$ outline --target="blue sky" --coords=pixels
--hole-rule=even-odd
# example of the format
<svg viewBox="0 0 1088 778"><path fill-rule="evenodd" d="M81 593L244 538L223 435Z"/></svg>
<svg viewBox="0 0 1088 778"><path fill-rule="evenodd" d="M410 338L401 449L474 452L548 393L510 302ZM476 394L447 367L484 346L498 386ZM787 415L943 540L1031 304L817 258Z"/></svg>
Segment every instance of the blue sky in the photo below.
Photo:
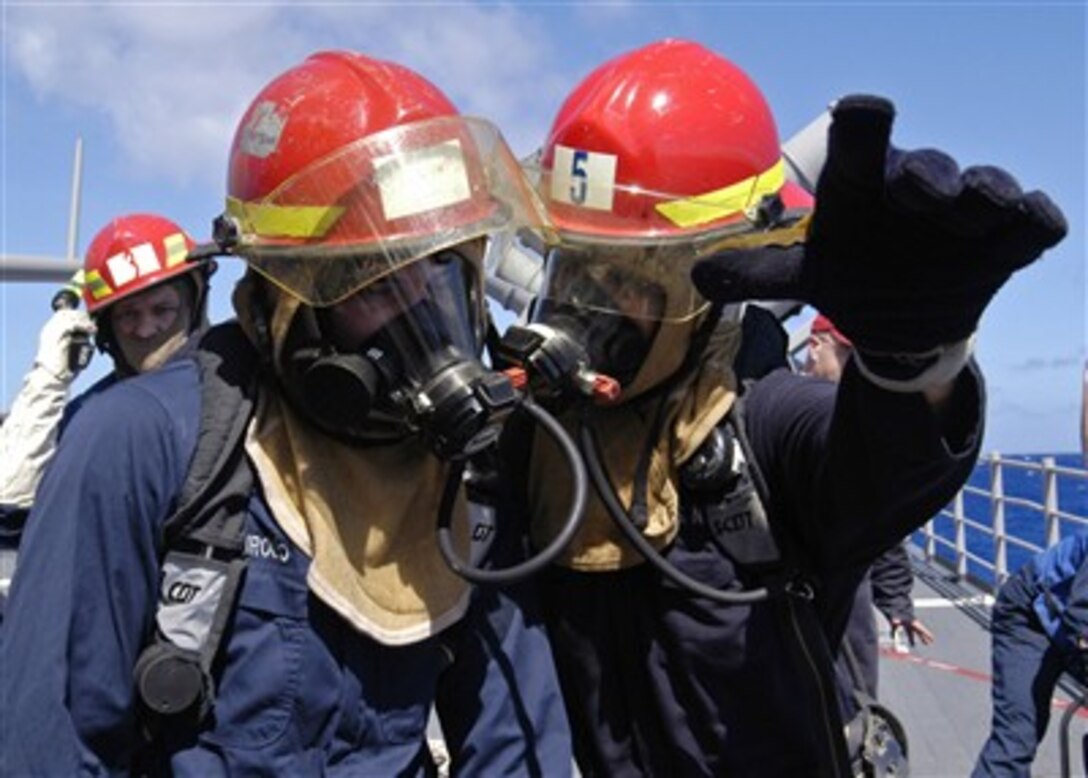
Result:
<svg viewBox="0 0 1088 778"><path fill-rule="evenodd" d="M482 3L21 2L2 0L3 67L0 100L0 252L60 256L65 252L72 156L77 135L84 141L83 201L78 246L80 254L100 226L121 212L156 211L173 218L200 239L223 203L227 153L237 120L252 97L271 78L321 48L349 48L408 64L444 89L464 113L483 115L498 124L519 156L539 145L564 95L597 64L624 51L667 36L694 39L734 60L761 85L786 139L844 93L869 92L891 97L899 110L892 141L903 147L935 146L949 152L963 164L992 163L1013 171L1025 189L1044 189L1062 206L1072 226L1066 241L1008 283L988 310L979 330L978 354L989 383L987 452L1076 451L1086 336L1086 11L1085 2L965 3L948 2ZM48 316L52 284L0 284L0 406L7 408L33 358L39 326ZM229 259L217 275L212 295L213 319L230 316L229 291L241 272ZM109 368L101 355L75 386L81 390Z"/></svg>

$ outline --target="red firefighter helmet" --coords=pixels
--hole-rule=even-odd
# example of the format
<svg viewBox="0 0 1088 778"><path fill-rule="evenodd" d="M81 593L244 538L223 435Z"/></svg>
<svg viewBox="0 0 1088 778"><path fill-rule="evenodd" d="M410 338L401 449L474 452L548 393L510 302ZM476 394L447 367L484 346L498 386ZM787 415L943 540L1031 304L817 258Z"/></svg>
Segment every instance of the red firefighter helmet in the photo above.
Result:
<svg viewBox="0 0 1088 778"><path fill-rule="evenodd" d="M760 90L742 70L723 57L693 42L665 39L615 58L594 70L564 101L542 149L540 187L554 225L562 232L609 238L667 238L726 227L751 218L765 196L779 193L787 207L794 206L795 185L786 183L775 120Z"/></svg>
<svg viewBox="0 0 1088 778"><path fill-rule="evenodd" d="M266 277L310 305L330 305L405 263L467 239L483 235L511 216L511 208L496 208L497 201L533 200L518 172L517 162L494 126L482 120L463 117L437 87L409 68L356 53L319 52L272 80L253 100L237 128L230 153L226 214L237 230L236 252Z"/></svg>
<svg viewBox="0 0 1088 778"><path fill-rule="evenodd" d="M203 266L202 261L190 259L190 253L196 245L192 238L173 221L154 214L141 213L116 217L96 234L85 255L83 296L89 313L94 315L117 301Z"/></svg>
<svg viewBox="0 0 1088 778"><path fill-rule="evenodd" d="M597 68L578 85L562 105L542 148L536 183L560 242L549 254L541 298L632 318L630 302L621 305L614 294L598 294L602 276L612 278L611 287L657 289L642 296L656 303L639 307L639 317L679 322L693 319L708 306L689 280L690 269L703 256L736 247L792 243L803 239L812 200L801 188L787 181L775 121L759 89L743 71L721 56L693 42L665 39L617 57Z"/></svg>

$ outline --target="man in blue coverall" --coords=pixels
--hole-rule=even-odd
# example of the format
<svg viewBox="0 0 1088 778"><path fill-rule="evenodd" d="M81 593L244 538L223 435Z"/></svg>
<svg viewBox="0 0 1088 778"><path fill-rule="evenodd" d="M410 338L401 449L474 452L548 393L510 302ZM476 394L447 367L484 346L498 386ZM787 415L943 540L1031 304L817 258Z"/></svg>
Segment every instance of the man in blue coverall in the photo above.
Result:
<svg viewBox="0 0 1088 778"><path fill-rule="evenodd" d="M59 308L41 332L39 350L0 434L0 617L25 522L43 473L53 456L61 430L86 400L127 377L151 371L192 349L207 328L207 303L210 279L216 264L191 253L197 244L178 224L157 214L137 213L118 216L98 230L88 247L78 283L66 287L53 298ZM89 335L113 360L114 370L70 402L66 402L69 386L84 363L72 358L73 344L88 351L81 358L89 357ZM80 295L87 307L86 314L78 308Z"/></svg>
<svg viewBox="0 0 1088 778"><path fill-rule="evenodd" d="M437 552L434 527L448 465L441 456L465 414L446 414L453 392L429 402L433 384L460 386L485 370L478 360L484 329L482 258L490 231L535 217L515 159L492 124L462 117L438 88L408 68L355 53L321 51L269 82L246 110L231 148L226 215L218 221L221 245L250 265L233 296L239 322L212 329L201 352L120 384L89 401L70 425L39 491L13 587L0 655L0 766L6 775L433 775L426 729L434 707L457 774L563 776L572 766L568 729L549 648L529 588L474 589L450 571ZM204 444L219 406L206 395L242 365L254 355L254 411L244 417L244 463L231 476L252 473L249 488L223 502L224 524L167 525L191 466L210 451ZM232 343L238 340L214 372L204 369L210 343ZM461 519L478 515L460 493L450 508ZM236 545L215 546L235 520L242 522ZM468 529L454 534L459 551L468 553ZM405 397L419 403L411 418Z"/></svg>
<svg viewBox="0 0 1088 778"><path fill-rule="evenodd" d="M837 102L814 205L785 180L777 129L761 92L735 64L693 42L665 40L616 56L587 75L561 104L534 171L556 232L524 336L505 340L559 407L578 436L597 497L587 505L585 522L543 587L546 613L581 770L588 775L781 776L855 776L834 694L829 646L837 646L860 576L876 557L947 503L970 473L981 440L982 378L970 358L973 332L984 307L1009 276L1064 236L1065 218L1044 194L1023 192L1008 173L990 166L963 170L938 151L902 151L890 144L893 107L886 99L855 95ZM734 303L772 298L806 302L831 317L858 349L838 386L775 369L744 387L733 369L744 345ZM553 533L564 502L558 451L538 436L511 444L511 457L529 448L522 478L509 481L540 542Z"/></svg>
<svg viewBox="0 0 1088 778"><path fill-rule="evenodd" d="M1082 684L1088 683L1088 533L1078 532L1038 554L1001 585L991 616L992 665L993 669L991 734L980 752L972 777L1025 778L1030 775L1035 752L1048 727L1053 691L1062 672L1069 672Z"/></svg>

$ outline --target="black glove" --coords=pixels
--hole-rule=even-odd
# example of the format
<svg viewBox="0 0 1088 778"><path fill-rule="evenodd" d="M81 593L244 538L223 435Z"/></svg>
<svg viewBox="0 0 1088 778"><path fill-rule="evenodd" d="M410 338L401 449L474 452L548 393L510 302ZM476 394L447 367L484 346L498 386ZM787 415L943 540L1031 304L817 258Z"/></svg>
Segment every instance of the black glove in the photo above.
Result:
<svg viewBox="0 0 1088 778"><path fill-rule="evenodd" d="M1029 264L1065 236L1068 226L1059 208L1042 191L1025 194L1006 171L990 166L971 167L961 172L953 159L938 150L903 151L888 144L895 108L887 99L857 94L840 100L834 108L826 162L817 184L815 213L804 245L729 250L700 262L692 272L693 281L702 294L712 301L735 302L750 299L792 299L807 302L829 317L854 344L872 371L903 385L935 365L950 345L966 343L987 304L1012 273ZM963 346L959 367L970 352Z"/></svg>

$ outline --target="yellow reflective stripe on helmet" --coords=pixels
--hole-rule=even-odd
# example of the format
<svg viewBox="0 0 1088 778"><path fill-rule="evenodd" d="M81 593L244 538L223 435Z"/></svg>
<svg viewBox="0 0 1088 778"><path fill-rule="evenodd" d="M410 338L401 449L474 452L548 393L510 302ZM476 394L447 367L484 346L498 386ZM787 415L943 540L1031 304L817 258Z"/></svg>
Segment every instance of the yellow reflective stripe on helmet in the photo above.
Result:
<svg viewBox="0 0 1088 778"><path fill-rule="evenodd" d="M784 161L780 158L773 166L762 173L718 190L691 197L658 204L656 210L675 225L682 228L694 227L746 211L764 196L778 192L786 181Z"/></svg>
<svg viewBox="0 0 1088 778"><path fill-rule="evenodd" d="M95 300L100 300L113 294L113 290L96 270L90 270L85 273L84 282L86 287Z"/></svg>
<svg viewBox="0 0 1088 778"><path fill-rule="evenodd" d="M248 203L228 196L226 203L227 213L239 220L243 235L253 235L264 237L314 238L323 236L339 218L345 209L341 206L289 206L264 203Z"/></svg>
<svg viewBox="0 0 1088 778"><path fill-rule="evenodd" d="M175 233L164 237L163 243L166 253L166 267L172 267L185 261L188 254L188 249L184 235L180 233Z"/></svg>

